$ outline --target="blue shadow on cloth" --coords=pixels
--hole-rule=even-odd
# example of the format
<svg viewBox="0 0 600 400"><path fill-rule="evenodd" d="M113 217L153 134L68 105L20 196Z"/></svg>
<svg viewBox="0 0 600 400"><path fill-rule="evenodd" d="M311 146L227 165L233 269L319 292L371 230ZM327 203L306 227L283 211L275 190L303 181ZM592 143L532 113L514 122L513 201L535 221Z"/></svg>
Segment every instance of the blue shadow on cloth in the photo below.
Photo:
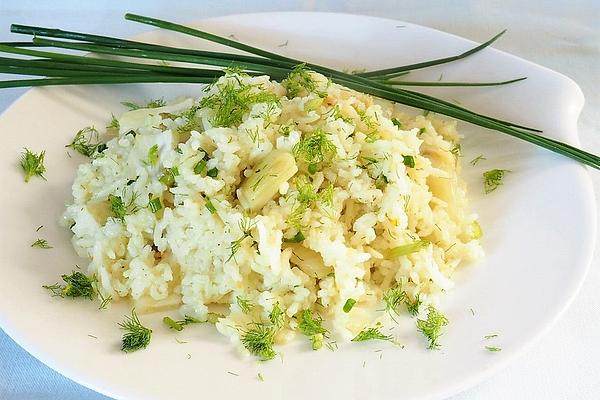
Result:
<svg viewBox="0 0 600 400"><path fill-rule="evenodd" d="M74 382L54 371L30 355L0 329L0 349L4 350L0 354L0 400L57 400L56 394L60 393L60 400L112 400L107 397L97 393Z"/></svg>

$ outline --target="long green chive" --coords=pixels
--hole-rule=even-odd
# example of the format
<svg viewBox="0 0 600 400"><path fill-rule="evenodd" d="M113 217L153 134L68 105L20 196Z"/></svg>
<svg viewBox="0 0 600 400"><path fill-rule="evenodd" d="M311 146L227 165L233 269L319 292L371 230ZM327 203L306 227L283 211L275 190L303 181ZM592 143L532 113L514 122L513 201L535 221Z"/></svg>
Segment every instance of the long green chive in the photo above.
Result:
<svg viewBox="0 0 600 400"><path fill-rule="evenodd" d="M440 81L418 81L386 80L382 80L377 82L389 85L398 86L420 86L425 87L429 86L450 87L481 87L496 86L505 85L518 82L526 79L526 77L522 77L514 79L502 81L488 82L452 82L448 81L444 82Z"/></svg>
<svg viewBox="0 0 600 400"><path fill-rule="evenodd" d="M505 29L487 41L473 48L458 55L437 59L425 62L417 63L403 66L384 69L357 74L366 77L381 76L419 69L451 62L467 57L489 46L502 36L506 31Z"/></svg>
<svg viewBox="0 0 600 400"><path fill-rule="evenodd" d="M69 48L140 58L180 61L215 66L240 68L251 74L260 73L270 74L273 79L282 80L291 69L302 62L222 37L166 21L130 14L126 14L127 19L194 36L235 48L260 56L238 56L225 53L205 52L189 49L180 49L98 36L35 27L13 26L13 30L36 35L84 40L90 43L77 43L56 41L34 38L31 47L49 46ZM15 67L30 68L28 72L40 74L48 78L1 81L0 88L12 87L87 84L107 84L163 82L180 83L210 83L214 77L223 76L223 71L214 69L188 68L184 71L175 67L140 64L47 52L21 48L27 44L17 42L0 45L0 52L20 54L43 58L36 60L27 60L30 64L18 64L14 60L3 62L0 58L0 65L11 72L17 72ZM519 138L598 169L600 165L599 157L558 141L532 133L538 130L483 115L445 101L420 93L397 88L392 84L382 83L411 70L454 61L468 56L488 46L499 37L501 33L488 41L459 55L405 66L353 75L306 62L307 67L328 76L335 82L355 90L410 106L442 114ZM118 73L92 69L109 67L119 68ZM61 67L52 67L48 62L61 63ZM80 74L87 67L90 75ZM63 64L73 64L72 68ZM366 79L370 76L377 80Z"/></svg>

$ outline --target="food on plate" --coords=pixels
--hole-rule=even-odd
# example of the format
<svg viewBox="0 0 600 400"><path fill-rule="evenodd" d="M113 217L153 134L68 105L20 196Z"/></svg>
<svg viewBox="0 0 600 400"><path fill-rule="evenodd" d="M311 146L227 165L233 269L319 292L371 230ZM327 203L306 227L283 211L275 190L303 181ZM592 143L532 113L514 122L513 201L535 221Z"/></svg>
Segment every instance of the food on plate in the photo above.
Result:
<svg viewBox="0 0 600 400"><path fill-rule="evenodd" d="M98 295L114 302L131 301L135 311L124 326L138 326L138 315L150 312L164 312L166 327L179 331L189 323L209 321L236 346L266 360L275 357L275 345L303 335L315 350L331 343L378 339L398 342L390 330L398 313L417 315L416 321L402 329L420 330L434 349L447 319L437 310L444 292L453 288L453 273L463 265L482 258L481 231L476 215L469 210L465 185L460 176L460 139L455 122L433 115L408 115L394 103L346 88L313 71L298 67L281 83L264 76L251 76L233 69L212 84L201 97L159 101L121 114L103 134L90 129L81 131L75 142L91 160L80 165L72 189L73 198L66 207L62 223L73 232L72 244L79 255L90 260L84 271Z"/></svg>

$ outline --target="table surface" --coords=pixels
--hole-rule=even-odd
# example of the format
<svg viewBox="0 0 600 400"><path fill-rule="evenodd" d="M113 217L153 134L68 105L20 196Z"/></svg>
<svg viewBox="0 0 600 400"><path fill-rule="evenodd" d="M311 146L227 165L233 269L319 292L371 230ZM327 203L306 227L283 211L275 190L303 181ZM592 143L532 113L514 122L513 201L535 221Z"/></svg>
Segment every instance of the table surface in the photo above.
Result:
<svg viewBox="0 0 600 400"><path fill-rule="evenodd" d="M143 2L127 1L109 2L2 0L0 4L0 41L17 40L9 34L9 26L12 22L63 28L124 37L147 30L144 26L123 22L122 15L127 11L181 21L238 13L270 11L320 11L353 13L393 18L428 26L479 41L485 40L493 33L508 27L508 32L495 47L558 71L574 79L584 91L586 103L579 121L579 131L583 148L596 154L600 153L600 13L600 2L596 0L552 1L444 1L410 0L396 1L380 0L376 2L332 0L278 1L194 1L164 2L147 0ZM600 297L597 292L600 287L600 255L597 246L590 274L570 309L548 333L511 365L490 379L467 391L455 396L451 400L494 399L600 399L600 346L596 345L600 334ZM0 330L0 399L46 399L111 400L63 377L29 355ZM9 89L0 93L0 113L23 93L23 89ZM600 192L600 172L590 171L595 191Z"/></svg>

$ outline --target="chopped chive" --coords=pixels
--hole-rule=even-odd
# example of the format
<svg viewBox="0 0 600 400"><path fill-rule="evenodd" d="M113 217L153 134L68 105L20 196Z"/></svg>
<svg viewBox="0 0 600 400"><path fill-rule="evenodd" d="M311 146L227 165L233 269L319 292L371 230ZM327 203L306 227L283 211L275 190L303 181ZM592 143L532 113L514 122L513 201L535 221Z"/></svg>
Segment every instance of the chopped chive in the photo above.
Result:
<svg viewBox="0 0 600 400"><path fill-rule="evenodd" d="M389 250L388 254L388 258L393 259L398 257L407 255L412 253L417 252L429 246L430 241L421 239L423 240L418 240L412 243L395 247Z"/></svg>
<svg viewBox="0 0 600 400"><path fill-rule="evenodd" d="M178 331L182 331L183 329L183 325L178 322L167 316L166 315L163 319L163 321L169 328Z"/></svg>
<svg viewBox="0 0 600 400"><path fill-rule="evenodd" d="M343 311L346 313L349 313L356 303L356 300L352 298L348 298L343 307Z"/></svg>
<svg viewBox="0 0 600 400"><path fill-rule="evenodd" d="M217 210L209 198L206 198L205 206L209 211L212 214L214 214Z"/></svg>
<svg viewBox="0 0 600 400"><path fill-rule="evenodd" d="M162 205L161 201L159 197L153 197L149 202L148 206L153 213L155 213L161 209L162 209Z"/></svg>
<svg viewBox="0 0 600 400"><path fill-rule="evenodd" d="M149 165L154 166L158 163L159 153L159 148L157 144L153 144L148 151L147 161Z"/></svg>
<svg viewBox="0 0 600 400"><path fill-rule="evenodd" d="M304 241L305 237L301 231L299 231L291 238L284 238L283 242L284 241L286 243L299 243L303 241Z"/></svg>
<svg viewBox="0 0 600 400"><path fill-rule="evenodd" d="M46 239L38 239L32 243L30 247L35 247L43 249L49 249L53 248L51 247Z"/></svg>
<svg viewBox="0 0 600 400"><path fill-rule="evenodd" d="M193 170L195 174L201 174L206 170L207 164L206 160L201 160L194 166Z"/></svg>
<svg viewBox="0 0 600 400"><path fill-rule="evenodd" d="M207 176L214 178L216 178L218 174L218 170L216 167L207 171Z"/></svg>

